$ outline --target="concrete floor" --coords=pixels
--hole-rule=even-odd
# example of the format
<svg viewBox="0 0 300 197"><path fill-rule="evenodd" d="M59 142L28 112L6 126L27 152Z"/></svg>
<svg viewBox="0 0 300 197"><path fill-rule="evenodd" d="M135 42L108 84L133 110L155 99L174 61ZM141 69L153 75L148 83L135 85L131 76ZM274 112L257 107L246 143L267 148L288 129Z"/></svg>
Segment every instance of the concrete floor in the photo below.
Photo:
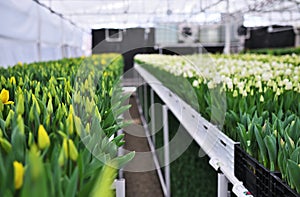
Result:
<svg viewBox="0 0 300 197"><path fill-rule="evenodd" d="M147 165L154 166L154 163L150 153L143 161L135 162L134 161L128 164L124 169L124 177L126 181L126 197L163 197L163 194L157 174L156 170L144 172L131 172L126 170L130 169L139 168L139 166L133 166L136 165ZM150 152L150 149L148 145L147 137L139 137L125 133L125 142L124 149L139 152ZM128 120L128 119L133 120L136 125L142 125L141 121L137 106L136 101L134 96L132 96L129 101L132 106L129 111L129 112L124 114L124 118ZM128 129L133 130L135 134L142 135L145 133L141 126L132 125L125 129L129 131Z"/></svg>

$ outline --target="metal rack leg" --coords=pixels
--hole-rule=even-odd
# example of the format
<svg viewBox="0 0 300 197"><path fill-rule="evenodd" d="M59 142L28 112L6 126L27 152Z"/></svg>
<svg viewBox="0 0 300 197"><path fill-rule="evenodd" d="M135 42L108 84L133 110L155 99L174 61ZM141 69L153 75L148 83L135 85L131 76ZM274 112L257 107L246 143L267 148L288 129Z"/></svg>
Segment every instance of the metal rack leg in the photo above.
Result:
<svg viewBox="0 0 300 197"><path fill-rule="evenodd" d="M125 179L121 178L123 179L119 179L115 180L116 196L117 197L125 197Z"/></svg>
<svg viewBox="0 0 300 197"><path fill-rule="evenodd" d="M218 197L227 197L228 193L228 180L224 174L222 173L218 173Z"/></svg>
<svg viewBox="0 0 300 197"><path fill-rule="evenodd" d="M171 196L170 185L170 160L169 139L169 133L168 116L168 108L165 104L163 107L163 121L164 125L163 129L164 143L164 150L165 174L165 180L167 191L167 197L169 197Z"/></svg>
<svg viewBox="0 0 300 197"><path fill-rule="evenodd" d="M144 100L144 115L146 122L150 121L148 119L148 99L147 90L147 86L148 85L144 84L144 96L143 94Z"/></svg>
<svg viewBox="0 0 300 197"><path fill-rule="evenodd" d="M155 121L156 121L155 118L155 114L154 99L154 92L152 88L151 87L150 91L151 107L152 105L151 116L151 136L153 144L155 145L155 134L156 130L155 126L156 128Z"/></svg>

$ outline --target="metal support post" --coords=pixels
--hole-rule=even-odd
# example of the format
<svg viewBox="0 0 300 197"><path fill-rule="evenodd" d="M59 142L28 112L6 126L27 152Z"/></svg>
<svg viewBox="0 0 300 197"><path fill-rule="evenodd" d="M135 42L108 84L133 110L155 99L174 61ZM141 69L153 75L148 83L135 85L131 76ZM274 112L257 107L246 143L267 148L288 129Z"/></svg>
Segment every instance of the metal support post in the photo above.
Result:
<svg viewBox="0 0 300 197"><path fill-rule="evenodd" d="M150 105L152 106L151 115L151 138L154 145L155 145L155 137L156 129L155 126L156 128L155 120L156 122L155 117L155 113L154 98L154 92L152 88L150 88L150 97L151 103Z"/></svg>
<svg viewBox="0 0 300 197"><path fill-rule="evenodd" d="M228 181L226 177L223 173L218 173L218 197L227 197L228 193Z"/></svg>
<svg viewBox="0 0 300 197"><path fill-rule="evenodd" d="M159 49L159 54L163 54L163 50L160 46Z"/></svg>
<svg viewBox="0 0 300 197"><path fill-rule="evenodd" d="M149 119L148 121L148 101L147 88L147 84L144 84L144 96L143 94L144 98L144 116L147 123L148 123Z"/></svg>
<svg viewBox="0 0 300 197"><path fill-rule="evenodd" d="M119 147L117 154L119 156L123 156L124 154L124 150L122 145L121 147ZM117 177L122 178L123 178L123 168L119 169L118 175L120 175ZM119 137L122 133L123 135L123 130L118 130L117 134Z"/></svg>
<svg viewBox="0 0 300 197"><path fill-rule="evenodd" d="M168 116L168 109L167 105L164 105L163 108L163 122L164 126L163 127L164 145L164 157L165 175L165 182L167 190L167 196L165 197L169 197L171 196L170 187L170 160L169 139L169 133Z"/></svg>
<svg viewBox="0 0 300 197"><path fill-rule="evenodd" d="M125 197L125 179L123 178L119 179L116 179L115 182L116 193L116 197Z"/></svg>

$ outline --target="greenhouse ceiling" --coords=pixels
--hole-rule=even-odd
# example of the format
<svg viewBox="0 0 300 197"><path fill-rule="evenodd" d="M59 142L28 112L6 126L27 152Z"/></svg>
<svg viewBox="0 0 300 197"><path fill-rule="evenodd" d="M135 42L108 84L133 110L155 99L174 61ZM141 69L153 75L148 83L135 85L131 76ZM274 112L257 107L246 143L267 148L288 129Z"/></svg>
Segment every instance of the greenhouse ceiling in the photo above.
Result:
<svg viewBox="0 0 300 197"><path fill-rule="evenodd" d="M228 13L232 16L232 23L236 15L243 16L245 26L257 26L277 24L291 25L300 26L300 0L153 0L149 1L145 0L36 0L40 3L54 11L61 14L75 23L79 26L90 29L103 28L117 28L140 27L151 27L164 22L187 22L203 24L216 23L220 23L224 13Z"/></svg>

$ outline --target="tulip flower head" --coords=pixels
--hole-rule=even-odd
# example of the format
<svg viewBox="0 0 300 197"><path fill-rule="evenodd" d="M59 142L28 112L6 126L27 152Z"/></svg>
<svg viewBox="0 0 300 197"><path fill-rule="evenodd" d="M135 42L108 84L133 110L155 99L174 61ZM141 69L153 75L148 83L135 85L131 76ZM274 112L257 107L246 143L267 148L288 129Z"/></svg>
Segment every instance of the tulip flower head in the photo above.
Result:
<svg viewBox="0 0 300 197"><path fill-rule="evenodd" d="M44 127L42 126L44 125L40 125L38 131L38 145L40 149L44 149L50 146L50 140L48 135Z"/></svg>
<svg viewBox="0 0 300 197"><path fill-rule="evenodd" d="M9 101L9 91L5 89L2 89L1 93L0 94L0 99L3 104L13 104L14 102L13 101Z"/></svg>
<svg viewBox="0 0 300 197"><path fill-rule="evenodd" d="M22 186L23 184L24 170L25 172L23 164L19 162L15 161L13 162L14 170L14 181L15 189L20 189Z"/></svg>

